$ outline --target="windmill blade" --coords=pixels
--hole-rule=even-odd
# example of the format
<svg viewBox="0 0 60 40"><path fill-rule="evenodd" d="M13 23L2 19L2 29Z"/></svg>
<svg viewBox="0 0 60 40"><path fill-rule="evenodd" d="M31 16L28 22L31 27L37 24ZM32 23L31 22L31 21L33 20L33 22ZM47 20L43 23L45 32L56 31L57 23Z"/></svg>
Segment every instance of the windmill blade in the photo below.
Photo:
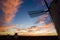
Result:
<svg viewBox="0 0 60 40"><path fill-rule="evenodd" d="M47 12L48 12L48 10L44 11L40 10L36 11L30 11L28 12L31 18L32 16L32 18L35 17L42 15Z"/></svg>

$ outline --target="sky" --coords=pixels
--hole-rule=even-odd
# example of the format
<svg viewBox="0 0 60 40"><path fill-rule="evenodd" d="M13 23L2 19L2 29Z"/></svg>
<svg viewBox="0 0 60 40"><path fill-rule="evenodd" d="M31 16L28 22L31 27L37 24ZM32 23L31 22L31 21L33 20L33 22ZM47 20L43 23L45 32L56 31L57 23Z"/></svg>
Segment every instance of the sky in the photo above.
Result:
<svg viewBox="0 0 60 40"><path fill-rule="evenodd" d="M43 3L42 4L42 0L24 0L24 1L16 15L15 19L14 19L13 23L15 23L21 26L16 26L18 27L25 28L30 27L34 25L36 24L34 23L38 20L39 20L40 17L31 18L29 14L28 16L28 11L32 11L43 10L47 9L46 5ZM40 7L40 5L41 5L41 6ZM48 21L48 20L47 19L47 21Z"/></svg>
<svg viewBox="0 0 60 40"><path fill-rule="evenodd" d="M3 3L4 6L3 7L1 5L2 9L0 9L0 15L3 15L3 19L4 21L3 22L4 25L18 25L16 26L17 28L30 28L32 26L36 25L36 22L41 18L41 16L35 17L34 18L31 18L30 15L28 14L28 11L46 10L47 8L43 0L22 0L22 1L20 1L20 4L19 3L17 3L18 1L15 3L18 4L18 5L14 5L15 7L14 8L13 7L10 10L9 9L7 10L7 8L6 8L6 11L5 11L5 8L4 8L5 6L7 7L11 7L8 4L9 1L7 3L8 6L6 6L6 4ZM51 18L50 18L49 12L47 13L49 16L47 17L47 20L45 21L46 24L46 21L51 21ZM49 5L52 2L52 0L46 0L48 4ZM15 7L17 7L16 9ZM11 12L10 10L12 10ZM14 11L13 13L12 11ZM10 13L10 15L8 13ZM1 20L1 17L0 20ZM4 20L5 17L5 20ZM6 2L4 1L4 2ZM13 10L13 9L15 9ZM10 16L10 15L12 15ZM1 1L0 1L1 2ZM13 4L13 3L12 3ZM18 5L19 5L19 6ZM17 7L18 6L18 7ZM8 10L9 10L9 11ZM8 11L8 12L7 12ZM1 16L2 17L2 16ZM9 18L8 18L9 17Z"/></svg>

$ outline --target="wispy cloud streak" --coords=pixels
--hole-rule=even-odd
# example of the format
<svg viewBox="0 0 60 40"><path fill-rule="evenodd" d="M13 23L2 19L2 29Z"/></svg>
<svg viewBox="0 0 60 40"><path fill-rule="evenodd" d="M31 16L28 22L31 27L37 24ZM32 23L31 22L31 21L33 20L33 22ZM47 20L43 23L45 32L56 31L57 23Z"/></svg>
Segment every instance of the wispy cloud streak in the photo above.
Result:
<svg viewBox="0 0 60 40"><path fill-rule="evenodd" d="M23 2L22 0L0 0L0 8L3 12L1 17L0 18L0 31L5 31L12 28L16 27L16 25L10 25L8 26L3 24L8 23L12 22L12 21L14 18L17 12L19 7L20 7Z"/></svg>

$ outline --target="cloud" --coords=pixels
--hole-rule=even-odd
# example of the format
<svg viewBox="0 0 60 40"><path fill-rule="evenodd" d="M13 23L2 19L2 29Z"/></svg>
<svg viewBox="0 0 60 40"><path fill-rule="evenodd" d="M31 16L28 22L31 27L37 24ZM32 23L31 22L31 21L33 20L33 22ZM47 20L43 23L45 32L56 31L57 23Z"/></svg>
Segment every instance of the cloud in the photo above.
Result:
<svg viewBox="0 0 60 40"><path fill-rule="evenodd" d="M45 28L49 28L54 27L53 23L51 22L43 26Z"/></svg>
<svg viewBox="0 0 60 40"><path fill-rule="evenodd" d="M10 29L15 28L16 28L16 25L11 25L13 26L4 26L0 27L0 32L5 32Z"/></svg>
<svg viewBox="0 0 60 40"><path fill-rule="evenodd" d="M45 21L48 16L48 14L43 14L44 15L41 15L40 19L36 22L39 23L40 23Z"/></svg>
<svg viewBox="0 0 60 40"><path fill-rule="evenodd" d="M1 17L0 18L0 32L3 31L7 31L9 29L15 28L16 26L17 25L12 25L6 26L10 23L10 21L11 23L14 18L17 12L19 7L20 7L23 2L22 0L0 0L0 5L1 3L0 8L3 12ZM6 23L7 23L7 25L3 25Z"/></svg>
<svg viewBox="0 0 60 40"><path fill-rule="evenodd" d="M2 5L3 17L5 22L11 22L13 18L14 18L16 13L17 13L18 9L21 5L22 4L22 0L8 0L4 1L4 0L2 2L3 7Z"/></svg>

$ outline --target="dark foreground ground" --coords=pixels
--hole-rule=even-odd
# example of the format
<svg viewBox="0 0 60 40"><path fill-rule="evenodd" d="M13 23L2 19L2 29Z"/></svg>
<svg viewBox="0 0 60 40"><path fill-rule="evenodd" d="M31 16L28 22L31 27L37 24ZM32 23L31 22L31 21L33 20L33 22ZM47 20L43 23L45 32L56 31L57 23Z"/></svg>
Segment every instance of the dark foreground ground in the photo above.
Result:
<svg viewBox="0 0 60 40"><path fill-rule="evenodd" d="M14 35L16 36L12 36L6 35L8 36L0 36L0 40L59 40L58 37L59 36L18 36Z"/></svg>

